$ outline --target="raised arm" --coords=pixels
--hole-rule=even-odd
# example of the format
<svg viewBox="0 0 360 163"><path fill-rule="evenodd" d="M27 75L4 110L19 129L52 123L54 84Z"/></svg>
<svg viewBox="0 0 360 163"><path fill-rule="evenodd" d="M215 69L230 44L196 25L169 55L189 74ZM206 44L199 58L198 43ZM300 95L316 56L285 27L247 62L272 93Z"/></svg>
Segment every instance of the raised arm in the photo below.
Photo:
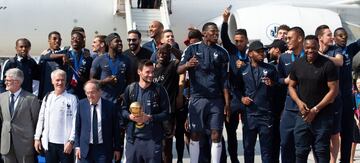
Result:
<svg viewBox="0 0 360 163"><path fill-rule="evenodd" d="M231 49L236 49L236 47L231 41L228 34L228 21L230 14L231 13L227 10L226 9L223 13L223 22L221 28L221 38L224 48L230 52L228 53L231 53Z"/></svg>

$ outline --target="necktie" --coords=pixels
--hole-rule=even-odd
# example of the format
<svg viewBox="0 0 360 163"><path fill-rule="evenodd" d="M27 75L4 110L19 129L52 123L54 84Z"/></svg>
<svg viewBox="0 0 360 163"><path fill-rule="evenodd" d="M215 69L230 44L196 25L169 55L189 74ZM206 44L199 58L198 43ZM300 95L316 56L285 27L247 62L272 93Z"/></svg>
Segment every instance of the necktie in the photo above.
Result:
<svg viewBox="0 0 360 163"><path fill-rule="evenodd" d="M9 107L11 118L13 116L14 108L15 105L14 94L11 94Z"/></svg>
<svg viewBox="0 0 360 163"><path fill-rule="evenodd" d="M96 145L98 144L98 121L96 108L97 104L92 104L93 108L93 119L92 123L93 135L93 144Z"/></svg>

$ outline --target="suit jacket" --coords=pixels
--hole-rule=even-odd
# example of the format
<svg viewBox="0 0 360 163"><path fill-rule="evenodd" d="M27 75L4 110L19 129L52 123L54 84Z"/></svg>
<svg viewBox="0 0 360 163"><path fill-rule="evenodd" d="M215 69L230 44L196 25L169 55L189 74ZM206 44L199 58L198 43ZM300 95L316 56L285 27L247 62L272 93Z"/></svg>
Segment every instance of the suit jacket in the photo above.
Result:
<svg viewBox="0 0 360 163"><path fill-rule="evenodd" d="M244 85L244 89L242 95L249 97L254 101L250 105L245 107L246 114L251 115L267 115L274 112L274 107L275 85L271 86L267 86L263 81L262 83L262 78L266 76L276 83L278 81L277 72L274 66L266 63L258 63L258 68L252 68L251 64L249 63L244 66L240 69L242 70L237 73L242 73L242 77ZM241 99L241 97L238 98Z"/></svg>
<svg viewBox="0 0 360 163"><path fill-rule="evenodd" d="M40 108L39 102L36 96L22 89L17 100L17 104L14 112L12 117L10 116L9 105L9 91L0 94L0 106L1 138L0 152L4 155L8 153L10 149L11 142L12 142L17 153L21 153L25 155L33 154L34 152L33 141ZM11 141L11 136L12 138L13 141Z"/></svg>
<svg viewBox="0 0 360 163"><path fill-rule="evenodd" d="M103 144L106 150L106 154L113 156L113 151L120 151L120 131L119 124L117 116L117 108L112 102L105 100L101 98L102 102L101 115L101 120ZM79 101L78 109L76 117L75 143L75 147L80 147L81 157L86 158L89 150L90 134L91 129L92 125L91 120L90 103L86 98Z"/></svg>

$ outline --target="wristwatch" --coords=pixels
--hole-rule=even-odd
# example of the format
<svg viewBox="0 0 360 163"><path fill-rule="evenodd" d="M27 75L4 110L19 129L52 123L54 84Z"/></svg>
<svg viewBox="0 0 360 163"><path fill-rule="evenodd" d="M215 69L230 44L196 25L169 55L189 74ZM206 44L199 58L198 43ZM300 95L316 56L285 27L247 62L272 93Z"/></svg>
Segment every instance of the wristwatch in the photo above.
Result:
<svg viewBox="0 0 360 163"><path fill-rule="evenodd" d="M316 113L320 113L318 112L320 111L316 106L313 108Z"/></svg>
<svg viewBox="0 0 360 163"><path fill-rule="evenodd" d="M68 142L72 145L74 145L74 141L72 140L68 140Z"/></svg>

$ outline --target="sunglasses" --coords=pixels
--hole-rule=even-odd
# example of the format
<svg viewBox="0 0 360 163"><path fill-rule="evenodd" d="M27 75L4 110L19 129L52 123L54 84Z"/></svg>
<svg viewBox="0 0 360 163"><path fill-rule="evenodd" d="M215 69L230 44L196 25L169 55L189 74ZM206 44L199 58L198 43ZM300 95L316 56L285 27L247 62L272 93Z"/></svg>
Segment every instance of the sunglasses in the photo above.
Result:
<svg viewBox="0 0 360 163"><path fill-rule="evenodd" d="M139 39L132 39L128 38L127 41L130 42L132 41L133 42L137 41Z"/></svg>

